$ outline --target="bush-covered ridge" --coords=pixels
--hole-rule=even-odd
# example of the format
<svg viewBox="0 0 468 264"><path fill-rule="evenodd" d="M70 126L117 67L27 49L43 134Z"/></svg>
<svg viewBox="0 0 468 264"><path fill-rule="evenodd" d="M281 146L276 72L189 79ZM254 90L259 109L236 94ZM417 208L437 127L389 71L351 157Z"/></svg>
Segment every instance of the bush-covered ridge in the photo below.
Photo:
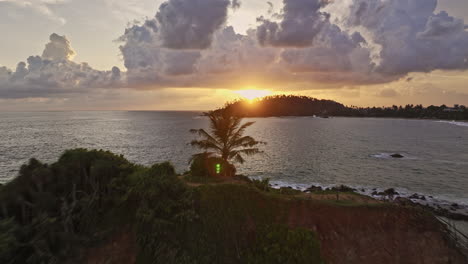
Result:
<svg viewBox="0 0 468 264"><path fill-rule="evenodd" d="M115 263L354 263L394 263L400 258L412 263L448 263L463 263L464 259L445 239L438 223L428 214L415 209L383 204L373 205L364 200L357 200L353 202L312 200L314 196L287 189L275 191L269 188L267 182L251 181L242 177L236 177L229 181L208 181L204 184L186 183L184 179L193 180L200 176L177 176L169 163L156 164L150 167L139 166L107 151L76 149L67 151L53 164L44 164L34 159L22 167L18 177L0 189L0 263ZM94 260L101 255L101 262Z"/></svg>
<svg viewBox="0 0 468 264"><path fill-rule="evenodd" d="M76 253L75 249L80 246L84 246L93 239L95 229L104 214L119 203L121 198L125 193L125 189L117 183L137 171L138 167L130 163L122 157L103 151L88 151L84 149L67 150L57 162L50 165L42 163L35 159L31 159L28 164L21 167L18 177L4 186L0 191L1 218L2 235L0 242L0 263L60 263L64 259Z"/></svg>
<svg viewBox="0 0 468 264"><path fill-rule="evenodd" d="M248 196L256 193L233 186L227 190L190 188L176 175L173 167L168 163L156 164L150 167L139 166L109 152L98 150L75 149L66 151L57 162L49 165L34 159L22 167L18 176L0 189L0 263L44 263L85 262L87 248L98 245L112 234L126 228L135 233L139 250L135 254L135 260L140 263L182 263L266 263L273 259L286 263L301 263L305 262L320 263L319 243L313 231L302 229L291 229L284 225L274 223L269 220L275 215L274 207L259 213L246 215L236 210L255 212L255 208L249 207ZM254 217L252 226L248 217Z"/></svg>
<svg viewBox="0 0 468 264"><path fill-rule="evenodd" d="M235 115L245 117L262 117L285 116L327 116L366 117L378 117L411 118L441 119L456 120L468 120L468 109L464 106L457 105L453 107L449 107L445 105L437 106L432 105L427 107L420 105L412 105L384 107L366 107L346 106L340 103L330 100L323 100L305 96L281 95L269 96L255 100L254 102L247 100L241 100L228 103L222 108L231 111Z"/></svg>

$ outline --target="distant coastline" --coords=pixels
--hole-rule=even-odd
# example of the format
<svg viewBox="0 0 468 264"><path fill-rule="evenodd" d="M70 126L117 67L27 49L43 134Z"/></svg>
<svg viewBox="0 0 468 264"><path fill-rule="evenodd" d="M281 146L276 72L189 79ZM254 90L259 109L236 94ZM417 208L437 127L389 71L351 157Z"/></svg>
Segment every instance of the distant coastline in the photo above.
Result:
<svg viewBox="0 0 468 264"><path fill-rule="evenodd" d="M278 96L270 96L254 100L240 100L228 103L223 107L214 111L220 111L226 109L230 111L235 115L243 117L299 117L303 116L332 117L358 117L381 118L423 119L426 120L445 120L468 121L468 110L466 106L462 105L455 105L451 107L445 105L437 106L432 105L427 107L420 105L412 105L384 107L366 107L346 106L336 101L319 99L305 96L280 95Z"/></svg>

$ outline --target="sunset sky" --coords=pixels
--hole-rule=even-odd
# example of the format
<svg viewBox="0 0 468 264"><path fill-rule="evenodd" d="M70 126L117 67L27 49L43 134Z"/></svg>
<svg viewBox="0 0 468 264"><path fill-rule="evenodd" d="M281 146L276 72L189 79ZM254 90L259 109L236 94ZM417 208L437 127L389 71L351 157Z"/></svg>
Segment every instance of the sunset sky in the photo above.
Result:
<svg viewBox="0 0 468 264"><path fill-rule="evenodd" d="M241 97L251 97L282 93L308 95L314 97L337 100L347 105L374 106L410 104L437 105L468 104L468 13L468 1L462 0L247 0L0 0L0 30L3 34L0 43L0 111L72 110L205 110L220 106L226 101Z"/></svg>

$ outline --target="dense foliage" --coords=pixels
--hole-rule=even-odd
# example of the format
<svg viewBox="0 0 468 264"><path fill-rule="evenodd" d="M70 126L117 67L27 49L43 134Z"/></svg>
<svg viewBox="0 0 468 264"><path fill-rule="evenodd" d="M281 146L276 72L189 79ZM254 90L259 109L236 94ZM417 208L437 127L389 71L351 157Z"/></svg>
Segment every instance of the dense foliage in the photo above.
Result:
<svg viewBox="0 0 468 264"><path fill-rule="evenodd" d="M270 197L250 184L236 184L204 185L194 188L187 185L176 174L173 166L168 163L156 164L150 167L134 165L123 158L106 151L77 149L66 151L55 164L47 165L33 158L21 168L18 177L4 186L0 186L0 263L12 264L21 263L85 263L88 249L103 243L114 234L124 232L136 234L133 242L139 250L129 254L135 254L137 263L321 263L318 240L312 231L303 229L291 229L284 225L288 208L287 200Z"/></svg>
<svg viewBox="0 0 468 264"><path fill-rule="evenodd" d="M119 195L111 186L113 180L130 174L135 170L135 166L131 164L122 157L103 151L89 151L82 149L66 151L55 164L50 165L44 164L35 159L31 159L28 164L21 167L18 177L3 187L0 191L0 203L1 207L0 224L1 233L0 240L0 263L60 263L62 259L73 253L75 247L89 240L91 230L97 225L101 215L115 204L115 197Z"/></svg>
<svg viewBox="0 0 468 264"><path fill-rule="evenodd" d="M136 221L137 239L141 249L146 258L150 259L157 259L159 263L186 263L189 259L181 242L184 238L185 230L188 225L196 219L196 215L194 209L193 193L184 183L177 178L173 166L167 163L153 165L150 169L143 169L133 176L131 187L129 191L129 199L137 202Z"/></svg>
<svg viewBox="0 0 468 264"><path fill-rule="evenodd" d="M279 196L267 195L250 185L236 184L223 184L221 185L204 185L196 188L198 218L186 233L187 249L198 263L279 263L322 263L320 253L320 247L317 237L312 231L303 229L292 229L284 225L287 221L290 208L290 201Z"/></svg>
<svg viewBox="0 0 468 264"><path fill-rule="evenodd" d="M321 100L304 96L278 95L280 96L271 96L262 98L252 102L246 100L236 101L228 104L223 108L238 116L245 117L260 117L283 116L326 116L330 115L337 116L360 117L385 117L408 118L445 119L452 120L468 120L468 109L464 106L456 105L452 108L445 105L424 107L421 105L413 105L385 107L357 107L353 106L349 107L331 100Z"/></svg>

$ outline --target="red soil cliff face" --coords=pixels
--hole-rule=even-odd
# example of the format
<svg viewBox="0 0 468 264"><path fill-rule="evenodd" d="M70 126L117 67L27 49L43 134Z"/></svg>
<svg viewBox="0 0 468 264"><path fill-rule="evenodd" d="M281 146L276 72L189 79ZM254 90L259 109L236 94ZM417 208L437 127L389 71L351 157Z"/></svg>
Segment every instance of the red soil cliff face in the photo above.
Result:
<svg viewBox="0 0 468 264"><path fill-rule="evenodd" d="M355 206L341 205L331 202L314 200L288 199L278 199L276 205L279 213L277 219L271 220L295 228L299 227L309 229L315 232L320 240L321 254L327 264L400 264L436 264L440 263L449 264L464 264L468 263L464 256L455 248L442 231L444 227L431 215L415 208L379 203L360 204ZM87 251L85 263L102 264L106 263L123 264L130 264L135 263L138 255L138 248L135 234L131 228L122 228L100 246ZM246 215L246 229L255 232L256 223L250 216ZM255 206L262 207L267 200L259 194L254 199Z"/></svg>
<svg viewBox="0 0 468 264"><path fill-rule="evenodd" d="M441 230L441 224L434 218L410 208L396 207L348 207L331 205L326 206L306 201L297 201L290 210L288 222L288 226L308 228L315 231L318 235L321 242L321 253L327 263L357 263L361 264L368 263L390 264L399 263L409 263L413 264L420 263L467 263L463 255L453 248Z"/></svg>

